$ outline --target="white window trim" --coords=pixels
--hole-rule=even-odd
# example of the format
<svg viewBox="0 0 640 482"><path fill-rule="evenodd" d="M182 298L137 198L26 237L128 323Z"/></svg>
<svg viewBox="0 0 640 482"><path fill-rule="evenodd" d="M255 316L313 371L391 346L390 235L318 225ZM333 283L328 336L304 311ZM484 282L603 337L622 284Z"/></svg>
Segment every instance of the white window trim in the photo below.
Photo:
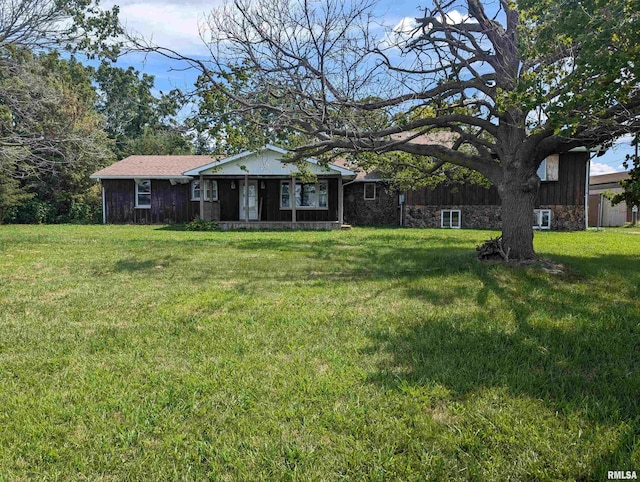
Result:
<svg viewBox="0 0 640 482"><path fill-rule="evenodd" d="M219 197L218 192L218 185L217 180L210 180L210 196L212 201L218 201Z"/></svg>
<svg viewBox="0 0 640 482"><path fill-rule="evenodd" d="M303 210L329 210L329 185L327 180L320 180L315 183L316 189L316 201L319 202L319 188L321 184L326 185L327 201L327 206L323 207L303 206L296 206L296 211ZM290 185L290 181L281 181L280 185L279 196L280 200L279 202L280 206L280 210L292 210L291 205L287 207L282 205L282 197L283 185ZM295 201L295 186L294 189L294 193L289 193L289 198L290 204ZM296 179L296 184L314 184L312 183L305 183Z"/></svg>
<svg viewBox="0 0 640 482"><path fill-rule="evenodd" d="M134 179L135 185L135 208L142 209L151 209L151 199L148 205L144 204L142 205L138 203L139 197L139 183L149 181L149 193L144 192L141 194L148 194L150 199L152 194L152 187L150 179Z"/></svg>
<svg viewBox="0 0 640 482"><path fill-rule="evenodd" d="M537 171L538 176L539 176L541 181L547 181L548 176L547 171L547 159L545 158L541 163L538 168Z"/></svg>
<svg viewBox="0 0 640 482"><path fill-rule="evenodd" d="M441 228L456 229L461 229L461 210L441 210ZM452 223L452 219L454 211L458 213L458 225L453 227ZM445 212L449 217L449 226L444 227Z"/></svg>
<svg viewBox="0 0 640 482"><path fill-rule="evenodd" d="M218 201L218 189L217 180L212 180L204 179L205 191L205 201ZM195 188L195 184L201 182L198 180L193 180L190 185L191 197L191 201L200 201L200 196L195 197L194 192ZM202 193L202 188L200 188L198 192ZM209 187L209 189L206 188Z"/></svg>
<svg viewBox="0 0 640 482"><path fill-rule="evenodd" d="M193 180L191 183L190 187L191 193L191 201L200 201L201 195L201 186L198 186L198 196L195 195L195 187L197 182L199 185L199 180ZM205 195L205 199L206 201L206 197Z"/></svg>
<svg viewBox="0 0 640 482"><path fill-rule="evenodd" d="M377 195L377 187L376 183L372 183L368 182L369 183L365 183L364 188L364 199L367 200L375 200ZM373 185L373 197L367 197L367 185Z"/></svg>
<svg viewBox="0 0 640 482"><path fill-rule="evenodd" d="M550 230L551 228L552 214L550 209L534 209L534 214L536 217L536 223L533 227L533 229ZM547 226L543 226L541 225L542 215L545 211L548 215L549 225Z"/></svg>

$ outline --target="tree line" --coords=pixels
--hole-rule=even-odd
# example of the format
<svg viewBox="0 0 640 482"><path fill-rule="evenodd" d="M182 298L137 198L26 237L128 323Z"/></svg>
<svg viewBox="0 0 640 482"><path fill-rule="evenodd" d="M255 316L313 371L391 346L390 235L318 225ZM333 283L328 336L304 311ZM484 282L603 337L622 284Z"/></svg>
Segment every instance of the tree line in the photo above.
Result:
<svg viewBox="0 0 640 482"><path fill-rule="evenodd" d="M46 0L23 0L2 4L0 11L0 222L32 223L37 222L90 222L100 218L100 188L89 178L90 174L116 160L131 154L190 153L194 148L184 123L176 119L182 104L179 92L154 95L154 77L129 68L125 69L113 65L121 46L116 39L122 32L118 22L118 7L103 11L95 1L73 0L53 2ZM92 67L78 58L97 60L98 67Z"/></svg>

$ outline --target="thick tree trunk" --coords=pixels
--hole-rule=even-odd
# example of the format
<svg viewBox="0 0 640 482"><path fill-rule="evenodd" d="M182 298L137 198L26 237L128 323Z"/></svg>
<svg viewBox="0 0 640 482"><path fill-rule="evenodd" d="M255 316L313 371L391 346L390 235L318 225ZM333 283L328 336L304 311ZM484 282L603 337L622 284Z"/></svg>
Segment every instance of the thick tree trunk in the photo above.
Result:
<svg viewBox="0 0 640 482"><path fill-rule="evenodd" d="M536 255L533 246L533 215L535 200L539 186L539 179L533 173L533 176L519 172L517 173L505 173L505 179L498 187L502 202L502 236L503 248L508 254L509 260L520 261L536 259Z"/></svg>

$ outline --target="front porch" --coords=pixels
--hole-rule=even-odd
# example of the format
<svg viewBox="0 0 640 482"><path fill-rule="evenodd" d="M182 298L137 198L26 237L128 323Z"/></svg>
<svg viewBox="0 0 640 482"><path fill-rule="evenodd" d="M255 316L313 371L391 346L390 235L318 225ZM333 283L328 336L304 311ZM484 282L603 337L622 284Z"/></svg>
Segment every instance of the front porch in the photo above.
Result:
<svg viewBox="0 0 640 482"><path fill-rule="evenodd" d="M320 222L286 222L264 221L251 221L247 222L243 221L221 221L220 224L222 230L245 229L254 229L258 230L267 229L289 229L312 230L327 230L340 229L344 226L340 222L336 221Z"/></svg>
<svg viewBox="0 0 640 482"><path fill-rule="evenodd" d="M193 176L192 189L192 202L198 202L200 206L193 206L201 219L218 221L224 229L244 228L249 229L339 229L343 223L343 176L348 180L356 176L353 171L334 165L321 165L317 160L307 159L305 169L312 177L304 180L299 178L298 166L284 161L287 152L274 146L267 146L259 151L246 152L187 171L185 175Z"/></svg>
<svg viewBox="0 0 640 482"><path fill-rule="evenodd" d="M343 211L342 178L334 175L317 177L315 181L303 182L295 177L269 176L248 176L200 175L192 184L192 200L195 210L201 219L218 221L226 229L246 228L251 229L338 229L343 223Z"/></svg>

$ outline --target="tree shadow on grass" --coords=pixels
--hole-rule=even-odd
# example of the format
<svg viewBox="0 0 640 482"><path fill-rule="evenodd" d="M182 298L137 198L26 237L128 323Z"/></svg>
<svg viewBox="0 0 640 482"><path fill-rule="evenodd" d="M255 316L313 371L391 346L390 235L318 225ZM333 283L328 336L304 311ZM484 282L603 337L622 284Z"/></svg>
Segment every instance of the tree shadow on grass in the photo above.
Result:
<svg viewBox="0 0 640 482"><path fill-rule="evenodd" d="M599 476L617 467L631 467L631 456L638 447L640 427L640 310L637 299L640 294L640 257L605 255L597 258L562 257L565 263L578 269L579 273L556 277L539 270L477 264L466 272L479 282L477 289L467 286L460 291L435 289L425 294L414 288L407 288L406 294L417 302L455 306L466 304L472 308L455 314L432 311L421 319L413 320L395 332L384 329L370 333L372 344L368 350L385 354L377 371L370 376L370 382L401 390L408 384L419 386L444 385L455 399L464 400L481 388L504 388L515 397L524 395L544 402L552 411L606 425L626 424L627 428L609 455L594 463L593 472ZM609 286L616 279L624 280L619 285ZM495 319L507 315L510 319Z"/></svg>
<svg viewBox="0 0 640 482"><path fill-rule="evenodd" d="M133 258L121 259L115 262L112 267L111 270L115 272L128 272L133 273L155 269L167 268L172 263L179 262L181 258L173 256L165 256L163 257L157 257L150 259L137 259Z"/></svg>
<svg viewBox="0 0 640 482"><path fill-rule="evenodd" d="M539 269L477 263L473 250L474 239L424 235L424 239L402 239L401 232L377 231L370 235L347 237L299 237L275 233L268 236L227 237L226 245L255 256L255 263L284 252L289 269L257 270L239 277L233 288L249 296L260 296L281 286L278 282L304 283L315 279L338 284L381 280L387 282L379 289L389 289L413 303L424 304L423 316L409 320L395 331L381 329L370 333L371 345L367 351L385 354L377 370L369 376L370 382L401 391L407 384L419 386L439 384L448 388L453 397L461 400L484 388L500 388L517 397L524 395L543 402L551 411L605 425L626 424L629 428L608 456L594 463L597 474L615 462L628 464L637 441L634 434L640 431L640 309L636 300L640 295L640 257L605 255L596 258L561 256L553 257L575 271L561 276L554 276ZM202 269L194 272L192 281L223 281L228 275L224 264L208 270L203 263ZM439 310L450 305L454 310ZM454 307L468 307L457 312ZM262 283L266 279L277 283Z"/></svg>

